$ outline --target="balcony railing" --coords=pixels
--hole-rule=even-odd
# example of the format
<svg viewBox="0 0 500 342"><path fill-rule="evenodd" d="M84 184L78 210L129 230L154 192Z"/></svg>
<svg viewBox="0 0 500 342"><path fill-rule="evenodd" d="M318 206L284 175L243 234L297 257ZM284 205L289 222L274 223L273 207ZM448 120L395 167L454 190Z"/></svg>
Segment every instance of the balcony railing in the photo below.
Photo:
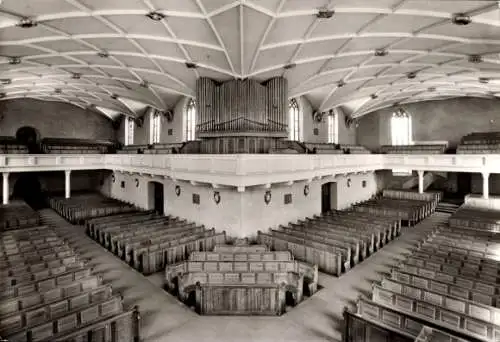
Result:
<svg viewBox="0 0 500 342"><path fill-rule="evenodd" d="M128 172L136 172L202 182L214 182L231 185L246 186L276 182L307 179L329 175L361 172L385 169L397 169L454 172L477 172L500 173L500 155L330 155L268 155L264 154L206 155L140 155L136 154L88 155L21 155L9 154L0 156L0 172L50 171L104 169Z"/></svg>

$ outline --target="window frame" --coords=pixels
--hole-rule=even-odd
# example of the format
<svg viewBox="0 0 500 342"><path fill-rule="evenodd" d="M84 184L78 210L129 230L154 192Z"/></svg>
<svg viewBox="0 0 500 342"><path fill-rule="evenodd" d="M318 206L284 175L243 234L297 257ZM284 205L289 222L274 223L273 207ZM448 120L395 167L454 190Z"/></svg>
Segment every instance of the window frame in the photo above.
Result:
<svg viewBox="0 0 500 342"><path fill-rule="evenodd" d="M291 98L289 102L288 114L289 116L289 139L295 141L300 141L300 108L298 102L295 98Z"/></svg>
<svg viewBox="0 0 500 342"><path fill-rule="evenodd" d="M196 101L195 99L191 98L186 105L185 114L185 128L184 132L185 136L185 141L191 141L196 140L196 120L197 110Z"/></svg>

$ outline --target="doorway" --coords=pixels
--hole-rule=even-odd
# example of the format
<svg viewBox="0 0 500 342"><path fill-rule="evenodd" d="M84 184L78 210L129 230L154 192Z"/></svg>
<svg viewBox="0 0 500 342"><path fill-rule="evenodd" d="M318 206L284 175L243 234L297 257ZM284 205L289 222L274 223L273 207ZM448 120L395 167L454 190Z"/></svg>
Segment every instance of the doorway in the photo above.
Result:
<svg viewBox="0 0 500 342"><path fill-rule="evenodd" d="M457 174L457 194L461 197L462 197L471 193L472 189L471 184L472 178L470 173L466 173L460 172L458 173Z"/></svg>
<svg viewBox="0 0 500 342"><path fill-rule="evenodd" d="M19 177L14 184L13 195L12 194L13 199L22 199L29 205L36 210L41 209L47 207L46 198L39 180L37 174L29 172L25 173L21 173Z"/></svg>
<svg viewBox="0 0 500 342"><path fill-rule="evenodd" d="M331 210L331 188L330 183L326 183L322 185L321 190L322 197L321 198L321 213L325 213Z"/></svg>
<svg viewBox="0 0 500 342"><path fill-rule="evenodd" d="M154 210L159 214L164 216L164 186L161 182L149 182L148 187L150 203L149 204L149 208L150 208Z"/></svg>

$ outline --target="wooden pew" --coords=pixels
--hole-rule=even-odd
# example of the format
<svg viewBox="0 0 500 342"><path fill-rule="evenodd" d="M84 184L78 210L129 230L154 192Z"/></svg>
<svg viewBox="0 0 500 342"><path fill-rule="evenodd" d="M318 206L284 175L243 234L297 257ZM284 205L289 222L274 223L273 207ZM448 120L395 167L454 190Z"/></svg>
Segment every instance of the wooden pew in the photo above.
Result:
<svg viewBox="0 0 500 342"><path fill-rule="evenodd" d="M297 243L283 239L277 236L258 231L258 235L257 238L259 243L268 246L271 250L278 251L290 251L297 260L303 261L314 265L318 265L318 269L330 274L340 276L344 270L346 265L343 265L343 257L339 251L334 251L316 248L316 247L306 242L304 243ZM348 263L346 267L350 267Z"/></svg>

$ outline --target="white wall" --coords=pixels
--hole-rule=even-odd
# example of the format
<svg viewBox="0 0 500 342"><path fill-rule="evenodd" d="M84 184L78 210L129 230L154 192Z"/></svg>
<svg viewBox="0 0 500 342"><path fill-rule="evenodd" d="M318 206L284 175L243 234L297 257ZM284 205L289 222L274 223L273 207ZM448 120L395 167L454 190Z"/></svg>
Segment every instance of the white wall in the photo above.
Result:
<svg viewBox="0 0 500 342"><path fill-rule="evenodd" d="M381 188L379 177L374 173L332 177L327 177L320 180L313 180L309 185L310 190L308 196L304 196L305 181L295 183L291 186L285 185L273 185L270 190L272 196L270 204L265 203L264 196L267 189L260 187L247 188L244 192L239 193L234 189L215 189L206 185L198 185L194 186L187 182L175 182L164 178L115 173L115 182L111 182L111 175L107 178L102 187L102 192L107 195L136 205L141 208L149 209L148 181L157 181L164 184L165 213L171 215L180 217L204 225L208 228L215 228L220 231L225 230L229 236L238 237L254 236L258 230L264 231L269 228L321 213L321 185L328 182L337 182L338 190L332 203L337 203L336 209L344 209L357 202L368 199ZM200 205L192 204L192 193L200 194ZM292 203L284 205L284 194L292 193ZM214 200L214 191L219 191L221 198L220 204L216 204ZM177 184L181 187L181 195L177 196L174 189ZM367 180L367 185L364 189L361 184L363 180ZM347 178L351 178L351 187L347 187ZM139 179L139 187L135 186L135 179ZM121 188L121 181L125 181L125 188Z"/></svg>

